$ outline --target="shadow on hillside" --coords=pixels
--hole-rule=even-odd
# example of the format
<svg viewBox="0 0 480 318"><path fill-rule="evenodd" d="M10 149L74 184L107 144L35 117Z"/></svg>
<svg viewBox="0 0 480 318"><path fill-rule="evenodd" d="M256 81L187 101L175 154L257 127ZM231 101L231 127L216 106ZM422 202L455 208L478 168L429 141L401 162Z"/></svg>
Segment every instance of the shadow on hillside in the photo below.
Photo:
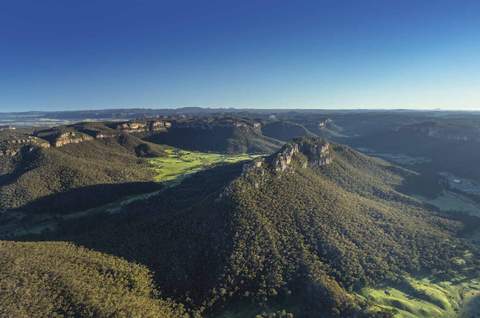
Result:
<svg viewBox="0 0 480 318"><path fill-rule="evenodd" d="M128 196L143 194L159 190L163 187L160 183L152 182L127 182L129 183L111 184L100 184L78 188L63 192L52 194L32 201L25 205L14 210L28 213L56 215L62 215L89 209L113 202Z"/></svg>
<svg viewBox="0 0 480 318"><path fill-rule="evenodd" d="M403 175L404 179L402 184L397 188L398 191L408 195L419 195L429 199L433 199L441 194L444 188L441 178L436 171L427 167L416 167L416 170L420 173L416 174L411 173Z"/></svg>
<svg viewBox="0 0 480 318"><path fill-rule="evenodd" d="M155 280L159 283L166 295L173 296L189 291L200 294L204 290L210 290L214 285L223 265L222 260L226 258L222 253L230 248L218 250L229 242L228 221L229 215L225 203L214 203L226 186L242 172L243 163L227 165L219 165L192 175L176 186L167 188L154 196L126 204L121 213L90 213L81 217L60 219L54 231L31 232L24 235L9 239L25 241L67 241L97 251L121 257L147 266L154 271ZM89 192L81 192L87 199ZM134 185L130 184L125 188L119 188L123 190ZM71 200L71 196L63 198ZM37 208L41 202L36 202Z"/></svg>
<svg viewBox="0 0 480 318"><path fill-rule="evenodd" d="M194 151L211 151L222 152L227 150L228 146L227 140L232 136L233 132L231 128L218 128L203 129L191 128L173 128L168 131L168 133L164 133L152 134L144 139L150 142L157 144L163 144L183 149Z"/></svg>
<svg viewBox="0 0 480 318"><path fill-rule="evenodd" d="M15 182L21 175L27 172L35 167L34 162L40 155L40 150L36 149L38 150L31 152L24 150L21 151L19 157L15 163L12 170L0 175L0 187L6 186L11 184Z"/></svg>

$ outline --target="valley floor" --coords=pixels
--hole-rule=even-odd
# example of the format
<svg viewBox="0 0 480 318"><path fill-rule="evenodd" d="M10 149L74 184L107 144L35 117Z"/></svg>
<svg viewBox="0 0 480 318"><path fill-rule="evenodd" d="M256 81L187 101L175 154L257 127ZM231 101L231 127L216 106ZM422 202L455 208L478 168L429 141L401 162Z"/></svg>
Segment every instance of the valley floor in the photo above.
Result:
<svg viewBox="0 0 480 318"><path fill-rule="evenodd" d="M229 163L233 163L253 159L259 155L243 154L230 154L210 153L189 151L173 148L167 148L165 151L165 156L163 156L151 159L150 161L156 173L156 181L160 182L171 181L180 182L185 177L208 167L218 164Z"/></svg>

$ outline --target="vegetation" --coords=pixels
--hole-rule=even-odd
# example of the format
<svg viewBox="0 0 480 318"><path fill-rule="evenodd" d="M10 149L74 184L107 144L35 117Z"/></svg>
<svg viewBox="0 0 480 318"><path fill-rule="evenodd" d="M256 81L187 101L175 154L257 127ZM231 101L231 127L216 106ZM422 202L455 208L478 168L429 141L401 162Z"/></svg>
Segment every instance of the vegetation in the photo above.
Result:
<svg viewBox="0 0 480 318"><path fill-rule="evenodd" d="M166 132L151 134L144 139L159 144L164 144L179 148L197 151L209 152L232 153L255 153L260 154L271 153L280 148L283 143L275 139L262 135L260 128L255 128L255 122L240 118L214 118L210 118L196 119L193 121L178 122Z"/></svg>
<svg viewBox="0 0 480 318"><path fill-rule="evenodd" d="M381 133L361 136L348 141L352 144L373 149L379 152L394 153L400 153L412 156L429 158L433 161L425 167L418 167L421 173L424 169L428 175L433 171L437 172L447 171L461 177L480 180L480 171L476 168L476 164L480 159L480 153L478 145L480 141L478 137L478 127L469 127L468 121L462 121L462 125L456 125L452 132L451 121L443 121L437 120L432 122L426 122L413 125L405 125L401 126L396 130L388 130Z"/></svg>
<svg viewBox="0 0 480 318"><path fill-rule="evenodd" d="M151 189L157 189L158 185L154 183L154 174L148 161L137 156L137 147L146 144L139 139L132 136L120 136L118 137L72 144L57 148L35 148L31 151L23 151L13 158L0 157L0 163L4 168L0 180L0 210L18 209L27 212L58 214L85 209L109 202L128 194L145 192ZM160 146L152 145L154 149ZM163 149L156 149L157 153Z"/></svg>
<svg viewBox="0 0 480 318"><path fill-rule="evenodd" d="M169 318L187 316L182 307L167 299L158 298L159 293L153 286L151 274L145 267L131 263L119 258L92 251L66 243L58 242L26 243L0 241L0 317L16 317L20 318L47 317L161 317Z"/></svg>
<svg viewBox="0 0 480 318"><path fill-rule="evenodd" d="M315 135L302 125L300 124L288 121L272 121L274 122L269 122L262 126L262 133L266 136L280 140L284 141L288 141L295 138L299 137L308 136L313 136Z"/></svg>
<svg viewBox="0 0 480 318"><path fill-rule="evenodd" d="M194 309L212 315L220 313L231 304L241 301L255 305L261 315L262 309L270 307L303 317L314 317L327 314L345 316L364 314L370 316L369 306L353 293L366 286L375 286L380 283L401 281L406 273L435 272L437 276L473 275L478 267L476 249L454 236L463 229L461 223L449 220L426 209L416 201L394 190L408 172L362 155L344 146L332 146L332 164L320 167L310 164L306 155L297 153L286 172L277 172L269 163L275 161L273 157L265 159L263 166L245 169L241 163L219 166L197 173L180 184L146 200L132 203L122 215L95 217L61 225L62 231L45 238L71 240L89 247L145 264L155 272L155 280L165 294ZM462 262L455 262L469 248L474 256ZM315 146L315 139L304 144Z"/></svg>
<svg viewBox="0 0 480 318"><path fill-rule="evenodd" d="M0 157L0 209L7 211L1 215L0 234L7 227L30 236L21 237L24 242L0 242L0 317L136 317L177 317L189 314L210 317L363 317L468 317L479 312L480 296L479 249L468 238L478 238L478 195L447 187L437 173L444 169L456 177L478 179L475 124L464 131L462 124L439 121L412 124L422 119L409 114L333 114L328 122L324 115L296 112L279 112L277 121L262 113L249 119L226 116L177 117L168 130L132 130L131 134L118 133L117 123L82 123L44 131L38 136L55 142L59 132L80 132L79 136L103 136L99 139L47 149L32 137L24 147L16 143L2 143L2 152L14 155ZM418 173L361 154L348 147L332 144L327 154L333 161L321 159L324 142L311 134L347 140L353 144L387 152L394 151L433 159L409 165ZM264 157L239 153L272 153L285 140L296 136L309 136L293 140L283 152ZM25 139L31 131L0 133L0 140ZM36 216L36 234L26 230L26 216ZM412 196L421 196L432 205L424 204ZM44 233L51 219L57 226ZM379 125L372 125L368 118L376 118ZM171 145L197 151L174 149Z"/></svg>

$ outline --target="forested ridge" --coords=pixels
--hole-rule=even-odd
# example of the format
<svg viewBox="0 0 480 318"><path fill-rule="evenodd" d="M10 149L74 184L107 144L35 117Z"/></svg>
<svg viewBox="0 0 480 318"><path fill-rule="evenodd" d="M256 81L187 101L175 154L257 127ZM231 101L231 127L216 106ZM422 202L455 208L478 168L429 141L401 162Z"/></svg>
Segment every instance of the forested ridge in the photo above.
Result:
<svg viewBox="0 0 480 318"><path fill-rule="evenodd" d="M145 140L160 144L165 144L180 148L199 151L209 151L229 153L252 153L269 154L279 149L284 144L280 141L263 134L257 122L239 117L213 117L193 120L180 120L174 124L167 132L154 134L145 137Z"/></svg>
<svg viewBox="0 0 480 318"><path fill-rule="evenodd" d="M395 190L409 172L360 154L345 146L333 145L331 149L332 163L320 166L312 164L311 152L296 153L285 172L274 168L277 153L266 159L263 166L253 168L240 164L222 166L198 173L181 184L147 200L127 206L123 215L87 218L74 224L64 223L62 232L46 235L46 239L70 240L85 246L147 265L154 273L156 282L165 295L185 304L192 311L213 315L233 306L255 305L281 309L300 317L372 315L366 304L354 297L352 292L364 286L400 280L403 274L426 272L445 276L478 268L476 256L457 263L467 249L476 255L476 249L456 237L463 224L448 219ZM301 144L299 148L316 147L320 140L309 138L293 141Z"/></svg>
<svg viewBox="0 0 480 318"><path fill-rule="evenodd" d="M262 125L262 133L266 136L280 140L287 141L297 137L310 136L314 136L314 134L307 129L307 128L300 124L288 121L271 121L273 122L268 122Z"/></svg>
<svg viewBox="0 0 480 318"><path fill-rule="evenodd" d="M130 135L121 135L116 137L67 145L59 148L37 148L25 149L12 158L4 157L0 158L0 164L2 172L0 180L0 210L19 209L26 212L33 211L37 213L65 213L80 209L89 208L129 194L145 192L147 188L154 189L159 186L153 184L154 174L149 164L143 157L153 155L161 155L162 147L154 144L150 144ZM127 183L134 183L130 187Z"/></svg>

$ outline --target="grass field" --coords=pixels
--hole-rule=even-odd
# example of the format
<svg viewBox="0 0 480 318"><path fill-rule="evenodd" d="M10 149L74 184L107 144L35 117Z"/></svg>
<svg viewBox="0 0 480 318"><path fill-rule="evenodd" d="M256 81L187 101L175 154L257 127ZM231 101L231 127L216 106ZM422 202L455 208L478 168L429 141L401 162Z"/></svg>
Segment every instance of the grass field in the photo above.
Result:
<svg viewBox="0 0 480 318"><path fill-rule="evenodd" d="M420 279L415 279L408 276L403 284L393 287L388 287L380 289L364 288L359 294L370 303L370 308L374 311L377 309L387 309L396 315L393 316L399 318L430 317L479 317L480 279L458 279L455 281L434 281L428 278Z"/></svg>
<svg viewBox="0 0 480 318"><path fill-rule="evenodd" d="M169 181L178 182L186 176L211 166L223 163L233 163L252 159L258 155L241 154L235 155L212 153L206 153L189 151L172 148L167 148L165 156L149 159L156 173L155 181L162 182Z"/></svg>

